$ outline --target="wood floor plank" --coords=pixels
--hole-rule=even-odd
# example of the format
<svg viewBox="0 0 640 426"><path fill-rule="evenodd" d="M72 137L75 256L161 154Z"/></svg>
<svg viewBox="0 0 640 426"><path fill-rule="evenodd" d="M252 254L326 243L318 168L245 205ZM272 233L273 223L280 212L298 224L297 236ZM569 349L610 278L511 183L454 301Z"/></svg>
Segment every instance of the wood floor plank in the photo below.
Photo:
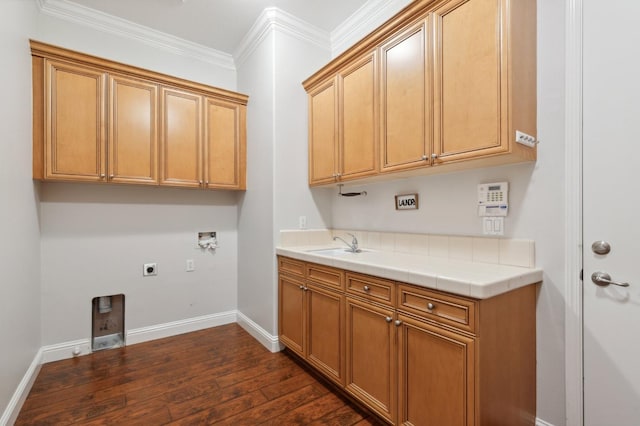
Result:
<svg viewBox="0 0 640 426"><path fill-rule="evenodd" d="M308 425L363 426L381 424L367 412L340 395L333 393L333 387L317 376L296 358L285 352L271 353L236 323L96 353L43 365L14 425L89 425L93 426L116 425L204 425L215 424L238 425Z"/></svg>

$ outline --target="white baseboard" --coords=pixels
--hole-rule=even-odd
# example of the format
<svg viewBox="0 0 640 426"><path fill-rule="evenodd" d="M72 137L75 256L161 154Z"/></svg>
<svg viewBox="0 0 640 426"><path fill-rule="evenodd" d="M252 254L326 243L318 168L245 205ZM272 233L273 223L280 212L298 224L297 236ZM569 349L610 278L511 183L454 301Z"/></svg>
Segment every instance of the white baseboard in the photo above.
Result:
<svg viewBox="0 0 640 426"><path fill-rule="evenodd" d="M74 351L77 351L75 355L85 355L91 353L91 348L90 339L82 339L73 341L65 342L41 347L42 355L41 364L67 359L74 357Z"/></svg>
<svg viewBox="0 0 640 426"><path fill-rule="evenodd" d="M131 330L127 331L126 340L126 344L130 345L177 335L200 330L236 322L238 312L234 310L225 312L208 315L151 326Z"/></svg>
<svg viewBox="0 0 640 426"><path fill-rule="evenodd" d="M279 338L270 334L256 323L240 312L237 312L237 323L271 352L273 353L281 351L283 347L279 342Z"/></svg>
<svg viewBox="0 0 640 426"><path fill-rule="evenodd" d="M40 349L35 356L27 371L20 382L6 408L0 417L0 426L12 425L14 424L40 370L42 363L42 349Z"/></svg>
<svg viewBox="0 0 640 426"><path fill-rule="evenodd" d="M544 420L537 418L536 419L535 426L555 426L552 424L544 421Z"/></svg>

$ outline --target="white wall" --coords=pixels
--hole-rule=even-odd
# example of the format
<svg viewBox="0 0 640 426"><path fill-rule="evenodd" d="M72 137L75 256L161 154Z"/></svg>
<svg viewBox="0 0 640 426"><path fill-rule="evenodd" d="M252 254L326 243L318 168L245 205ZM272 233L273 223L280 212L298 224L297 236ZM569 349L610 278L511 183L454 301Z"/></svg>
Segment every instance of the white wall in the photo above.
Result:
<svg viewBox="0 0 640 426"><path fill-rule="evenodd" d="M133 187L87 184L45 183L42 187L41 201L42 253L42 314L43 346L91 337L91 301L93 297L124 293L125 297L125 323L128 330L233 310L236 306L237 260L237 197L234 193L164 188ZM220 247L213 254L197 247L197 231L216 231ZM158 262L158 276L142 277L143 263ZM190 273L185 270L187 258L195 261L196 270Z"/></svg>
<svg viewBox="0 0 640 426"><path fill-rule="evenodd" d="M274 202L273 198L274 186L273 180L274 132L274 60L273 53L274 35L270 32L238 68L238 82L239 90L250 95L247 114L247 190L240 198L238 218L238 262L241 266L238 271L238 310L272 335L276 335L274 327L274 309L275 303L273 289L275 254L273 235Z"/></svg>
<svg viewBox="0 0 640 426"><path fill-rule="evenodd" d="M21 0L2 0L0 4L0 49L3 59L0 69L0 80L4 82L0 106L0 126L2 133L0 144L0 293L0 341L2 345L0 352L0 418L40 347L40 260L38 210L38 190L31 178L31 63L27 38L33 30L36 11L35 4Z"/></svg>
<svg viewBox="0 0 640 426"><path fill-rule="evenodd" d="M41 215L42 219L42 345L48 345L91 337L91 299L96 296L125 293L125 323L127 330L232 310L237 307L237 194L232 192L82 184L46 183L42 185ZM128 64L235 90L235 72L198 61L113 34L104 33L84 25L40 13L38 20L38 30L33 39L124 62ZM196 246L198 231L217 231L220 247L215 254L202 253ZM142 277L142 265L147 262L158 262L158 277ZM195 259L195 272L185 272L186 259Z"/></svg>
<svg viewBox="0 0 640 426"><path fill-rule="evenodd" d="M457 173L407 179L364 186L352 185L354 189L367 189L368 197L334 199L332 219L333 228L463 235L481 235L481 223L476 214L476 185L480 183L507 180L510 184L509 198L510 210L505 222L505 236L534 239L536 243L536 264L544 269L544 281L538 297L537 320L537 338L538 382L537 391L538 417L557 426L565 424L564 343L564 303L563 299L564 277L564 91L564 3L552 0L538 0L538 138L542 141L538 150L538 161L534 164L515 165ZM419 211L394 211L394 194L420 193Z"/></svg>
<svg viewBox="0 0 640 426"><path fill-rule="evenodd" d="M250 94L248 113L248 188L241 202L239 218L239 265L251 265L239 270L239 310L272 335L277 335L277 276L274 248L278 241L279 231L298 227L298 216L306 216L308 228L327 228L330 224L330 200L328 191L309 191L307 174L307 122L306 93L300 83L330 59L329 51L284 31L278 31L276 26L270 26L267 35L238 68L238 89Z"/></svg>

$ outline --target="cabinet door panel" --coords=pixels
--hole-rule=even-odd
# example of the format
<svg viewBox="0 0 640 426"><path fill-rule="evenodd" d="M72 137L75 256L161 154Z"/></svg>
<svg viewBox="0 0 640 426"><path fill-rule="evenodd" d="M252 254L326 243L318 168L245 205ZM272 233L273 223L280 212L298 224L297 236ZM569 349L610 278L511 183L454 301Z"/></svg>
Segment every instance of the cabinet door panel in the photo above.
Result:
<svg viewBox="0 0 640 426"><path fill-rule="evenodd" d="M243 145L241 130L243 127L244 107L237 104L211 99L205 99L205 142L204 146L205 170L205 186L212 188L219 188L240 189L244 187L244 153L242 149Z"/></svg>
<svg viewBox="0 0 640 426"><path fill-rule="evenodd" d="M346 330L347 351L346 390L381 415L387 419L391 420L395 417L396 395L396 368L395 325L386 319L394 316L393 310L381 307L347 297L346 308Z"/></svg>
<svg viewBox="0 0 640 426"><path fill-rule="evenodd" d="M338 138L337 115L337 87L335 78L327 82L309 93L309 184L317 184L335 182L337 170L337 144Z"/></svg>
<svg viewBox="0 0 640 426"><path fill-rule="evenodd" d="M305 349L306 322L304 313L305 309L305 294L303 290L304 282L285 276L280 276L279 281L279 335L280 341L290 349L304 357Z"/></svg>
<svg viewBox="0 0 640 426"><path fill-rule="evenodd" d="M399 410L399 425L453 425L465 426L474 424L474 339L445 330L399 315L402 322L399 333L399 364L400 368L399 387L399 399L401 403Z"/></svg>
<svg viewBox="0 0 640 426"><path fill-rule="evenodd" d="M377 169L377 126L376 65L375 54L372 54L339 74L340 94L340 160L341 164L340 173L342 179L363 176L374 173Z"/></svg>
<svg viewBox="0 0 640 426"><path fill-rule="evenodd" d="M382 160L381 169L389 171L427 165L431 148L432 128L432 105L431 86L428 81L427 46L427 23L423 22L381 47L382 57L381 96L382 100L381 114L382 132L381 138Z"/></svg>
<svg viewBox="0 0 640 426"><path fill-rule="evenodd" d="M507 126L507 121L500 118L506 114L507 98L506 78L502 76L504 64L501 57L501 0L456 0L448 3L434 12L435 38L436 42L435 55L436 152L440 161L453 160L503 151L507 148L501 146L502 126Z"/></svg>
<svg viewBox="0 0 640 426"><path fill-rule="evenodd" d="M308 283L307 302L308 334L307 360L330 378L340 384L344 385L344 296L338 293L326 290Z"/></svg>
<svg viewBox="0 0 640 426"><path fill-rule="evenodd" d="M202 97L188 92L172 89L162 88L161 141L161 183L167 185L199 187L202 183L201 162L201 110Z"/></svg>
<svg viewBox="0 0 640 426"><path fill-rule="evenodd" d="M62 179L86 181L97 181L105 178L106 148L105 110L106 73L86 67L78 67L63 62L47 61L45 87L46 92L45 109L46 124L45 145L45 179Z"/></svg>
<svg viewBox="0 0 640 426"><path fill-rule="evenodd" d="M146 184L157 184L157 114L158 108L157 85L151 83L122 76L113 76L109 76L110 96L109 168L109 179L115 182L126 182Z"/></svg>

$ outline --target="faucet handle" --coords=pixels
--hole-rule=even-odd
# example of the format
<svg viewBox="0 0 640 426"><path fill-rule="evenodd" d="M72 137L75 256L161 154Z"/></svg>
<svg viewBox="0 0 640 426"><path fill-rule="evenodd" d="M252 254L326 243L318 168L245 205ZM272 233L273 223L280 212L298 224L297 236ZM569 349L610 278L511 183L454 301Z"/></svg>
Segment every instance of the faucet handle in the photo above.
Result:
<svg viewBox="0 0 640 426"><path fill-rule="evenodd" d="M358 242L358 241L355 235L351 233L348 233L346 234L352 237L352 244L356 246L357 248Z"/></svg>

